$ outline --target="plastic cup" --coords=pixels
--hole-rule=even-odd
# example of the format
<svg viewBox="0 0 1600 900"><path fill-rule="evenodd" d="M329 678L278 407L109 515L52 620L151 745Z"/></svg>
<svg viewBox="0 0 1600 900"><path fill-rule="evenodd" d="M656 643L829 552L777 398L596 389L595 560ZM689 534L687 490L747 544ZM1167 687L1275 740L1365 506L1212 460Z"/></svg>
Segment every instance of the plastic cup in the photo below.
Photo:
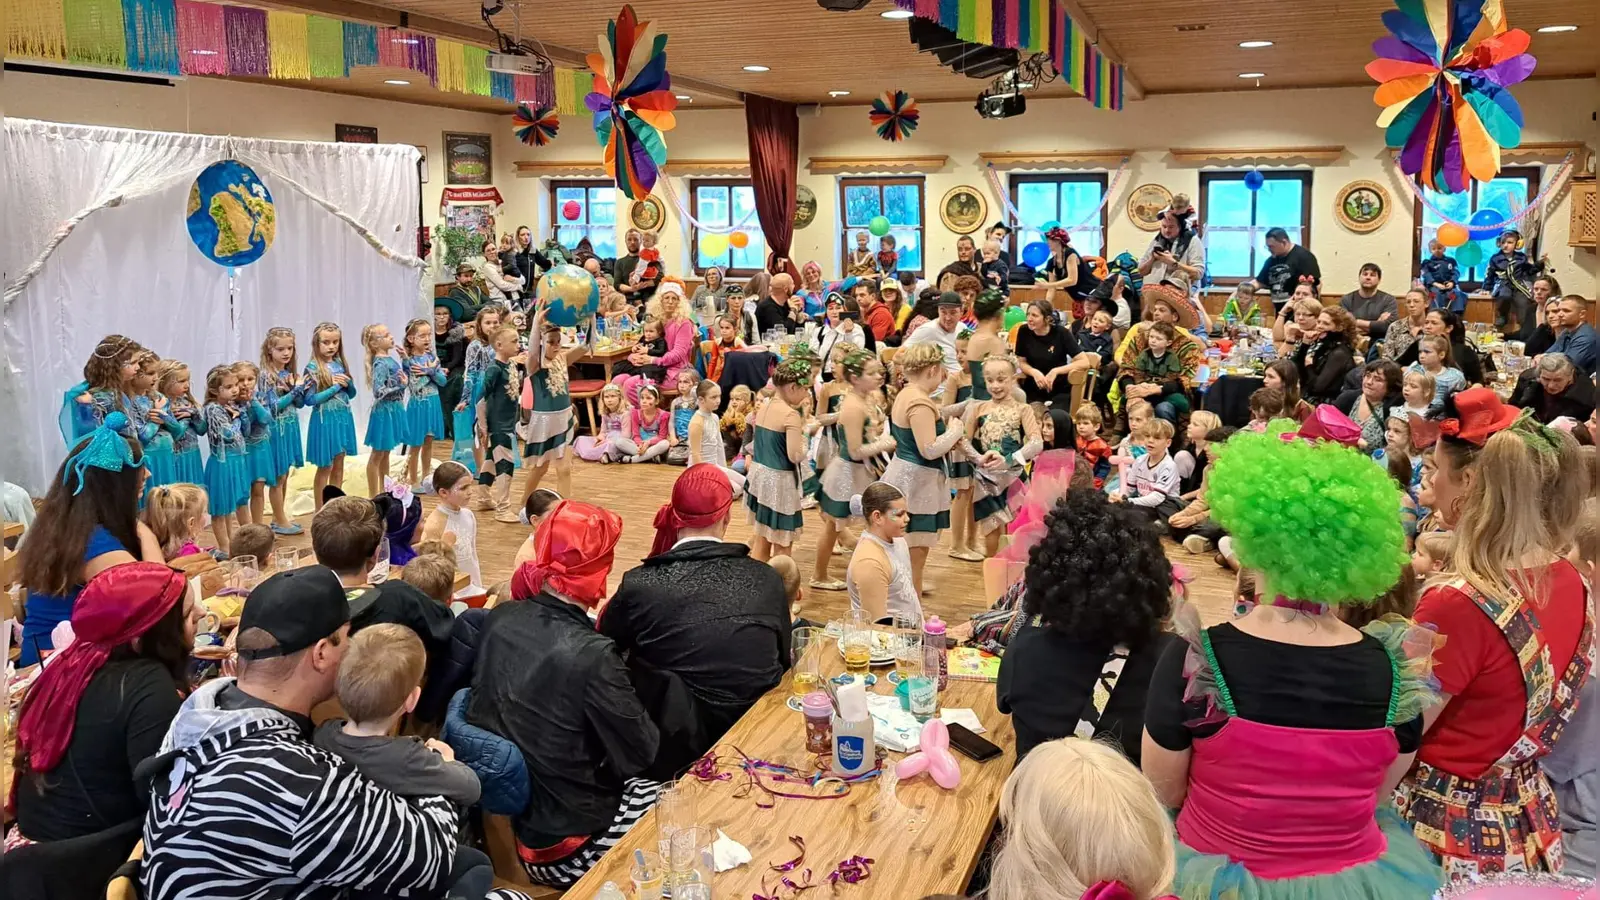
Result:
<svg viewBox="0 0 1600 900"><path fill-rule="evenodd" d="M634 889L633 900L659 900L662 892L664 874L659 855L648 851L637 851L630 873Z"/></svg>

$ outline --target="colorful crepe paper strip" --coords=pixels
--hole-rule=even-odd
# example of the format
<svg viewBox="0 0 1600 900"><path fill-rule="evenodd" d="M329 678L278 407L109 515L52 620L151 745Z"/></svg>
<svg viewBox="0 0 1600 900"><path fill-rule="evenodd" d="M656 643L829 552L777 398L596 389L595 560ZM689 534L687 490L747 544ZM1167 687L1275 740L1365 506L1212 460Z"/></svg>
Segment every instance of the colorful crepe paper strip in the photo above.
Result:
<svg viewBox="0 0 1600 900"><path fill-rule="evenodd" d="M347 78L349 71L344 57L343 26L339 20L313 15L307 17L307 42L311 78Z"/></svg>
<svg viewBox="0 0 1600 900"><path fill-rule="evenodd" d="M63 11L68 61L90 65L120 68L126 67L126 41L121 0L64 0Z"/></svg>
<svg viewBox="0 0 1600 900"><path fill-rule="evenodd" d="M67 48L63 0L8 0L10 28L8 55L16 57L61 61L66 60Z"/></svg>
<svg viewBox="0 0 1600 900"><path fill-rule="evenodd" d="M223 75L227 73L226 36L224 24L224 7L208 3L180 0L177 4L178 40L181 71L185 74L206 75Z"/></svg>
<svg viewBox="0 0 1600 900"><path fill-rule="evenodd" d="M517 103L514 76L506 73L490 72L490 95L511 103Z"/></svg>
<svg viewBox="0 0 1600 900"><path fill-rule="evenodd" d="M265 77L270 76L270 59L266 26L267 13L263 10L240 7L224 7L224 24L228 53L228 74Z"/></svg>
<svg viewBox="0 0 1600 900"><path fill-rule="evenodd" d="M513 133L522 143L534 146L545 146L556 137L560 123L554 109L547 107L534 108L522 103L516 109L513 115L515 124Z"/></svg>
<svg viewBox="0 0 1600 900"><path fill-rule="evenodd" d="M458 42L439 39L436 43L436 52L438 72L437 86L440 90L461 93L466 93L466 79L464 51L466 47Z"/></svg>
<svg viewBox="0 0 1600 900"><path fill-rule="evenodd" d="M466 93L482 96L489 96L492 88L489 72L486 67L487 59L487 52L484 48L469 45L464 46L463 55L465 69Z"/></svg>
<svg viewBox="0 0 1600 900"><path fill-rule="evenodd" d="M594 78L593 89L585 98L585 104L592 113L596 137L605 149L606 169L626 197L637 200L649 195L668 156L663 133L675 127L676 98L670 87L666 51L668 36L651 23L639 21L631 5L625 5L599 41L599 51L586 57Z"/></svg>
<svg viewBox="0 0 1600 900"><path fill-rule="evenodd" d="M267 30L271 77L279 79L309 79L311 75L308 24L306 15L269 10L267 20Z"/></svg>
<svg viewBox="0 0 1600 900"><path fill-rule="evenodd" d="M1397 9L1386 11L1381 18L1390 34L1372 44L1377 58L1366 66L1367 74L1380 84L1373 98L1383 110L1377 120L1390 146L1400 147L1401 171L1438 193L1459 193L1469 188L1470 180L1489 182L1501 168L1501 149L1518 147L1525 118L1508 88L1530 77L1537 63L1529 52L1530 36L1523 30L1509 28L1501 0L1399 0Z"/></svg>
<svg viewBox="0 0 1600 900"><path fill-rule="evenodd" d="M878 136L886 141L895 142L907 139L918 126L920 114L915 100L904 91L896 90L887 92L873 100L868 117L876 129Z"/></svg>
<svg viewBox="0 0 1600 900"><path fill-rule="evenodd" d="M176 9L174 0L122 0L127 65L130 70L156 74L179 75L179 62Z"/></svg>
<svg viewBox="0 0 1600 900"><path fill-rule="evenodd" d="M344 22L343 26L344 30L344 52L347 65L352 68L378 65L378 39L376 26L350 22Z"/></svg>

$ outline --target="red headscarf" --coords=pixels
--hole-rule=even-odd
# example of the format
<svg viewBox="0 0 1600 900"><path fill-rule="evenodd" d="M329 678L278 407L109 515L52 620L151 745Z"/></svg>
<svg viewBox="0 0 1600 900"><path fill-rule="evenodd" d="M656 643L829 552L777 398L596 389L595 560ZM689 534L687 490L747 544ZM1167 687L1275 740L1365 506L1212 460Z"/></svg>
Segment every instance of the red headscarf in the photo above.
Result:
<svg viewBox="0 0 1600 900"><path fill-rule="evenodd" d="M680 528L707 528L723 520L733 499L733 489L726 475L719 466L711 463L701 463L689 467L675 482L670 501L659 509L654 521L656 532L649 556L655 556L670 550L677 540Z"/></svg>
<svg viewBox="0 0 1600 900"><path fill-rule="evenodd" d="M75 600L71 617L75 640L47 664L27 694L17 731L17 757L33 772L49 772L60 762L70 743L80 700L92 676L103 667L113 650L143 635L182 599L188 583L182 573L158 563L134 562L110 567L89 581Z"/></svg>
<svg viewBox="0 0 1600 900"><path fill-rule="evenodd" d="M552 507L540 524L535 536L535 558L518 569L512 578L512 597L517 600L528 600L545 587L592 608L606 596L606 583L614 558L614 551L622 529L622 517L606 509L579 501L563 500Z"/></svg>

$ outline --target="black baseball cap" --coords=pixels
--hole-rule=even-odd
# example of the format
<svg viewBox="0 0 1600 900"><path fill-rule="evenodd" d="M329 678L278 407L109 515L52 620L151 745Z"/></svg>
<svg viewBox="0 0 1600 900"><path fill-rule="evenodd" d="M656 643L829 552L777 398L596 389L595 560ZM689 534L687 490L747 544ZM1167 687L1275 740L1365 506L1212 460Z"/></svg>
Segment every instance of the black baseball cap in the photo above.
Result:
<svg viewBox="0 0 1600 900"><path fill-rule="evenodd" d="M963 302L959 294L953 291L944 291L939 296L937 302L937 306L942 307L950 306L959 307L963 306Z"/></svg>
<svg viewBox="0 0 1600 900"><path fill-rule="evenodd" d="M275 574L252 589L242 612L239 627L240 634L253 628L264 630L276 640L275 646L252 650L239 649L240 658L259 659L292 655L334 634L350 620L350 607L341 580L332 570L322 566L308 566Z"/></svg>

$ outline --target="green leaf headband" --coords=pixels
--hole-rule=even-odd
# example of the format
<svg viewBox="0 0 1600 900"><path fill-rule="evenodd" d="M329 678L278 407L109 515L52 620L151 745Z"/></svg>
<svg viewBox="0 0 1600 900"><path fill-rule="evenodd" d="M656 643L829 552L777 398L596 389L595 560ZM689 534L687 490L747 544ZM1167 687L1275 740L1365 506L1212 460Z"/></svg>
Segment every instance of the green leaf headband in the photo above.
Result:
<svg viewBox="0 0 1600 900"><path fill-rule="evenodd" d="M121 431L131 425L125 414L119 411L114 411L106 416L102 424L92 432L82 446L65 461L63 472L71 472L78 482L72 496L80 494L84 487L84 470L91 467L113 472L118 472L130 468L144 468L143 460L136 462L133 457L133 450Z"/></svg>
<svg viewBox="0 0 1600 900"><path fill-rule="evenodd" d="M1529 450L1538 455L1544 457L1559 454L1561 447L1561 433L1557 430L1539 422L1528 409L1524 409L1519 417L1508 429L1523 441Z"/></svg>

